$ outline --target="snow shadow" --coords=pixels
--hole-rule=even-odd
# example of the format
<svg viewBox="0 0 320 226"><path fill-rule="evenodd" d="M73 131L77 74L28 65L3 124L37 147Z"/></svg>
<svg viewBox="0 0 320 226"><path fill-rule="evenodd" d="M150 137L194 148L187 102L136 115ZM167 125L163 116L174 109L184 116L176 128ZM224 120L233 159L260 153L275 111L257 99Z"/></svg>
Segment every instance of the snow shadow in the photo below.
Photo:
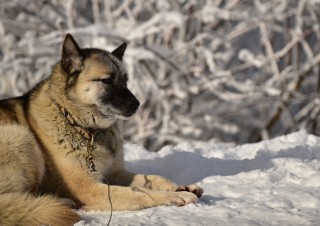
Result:
<svg viewBox="0 0 320 226"><path fill-rule="evenodd" d="M233 175L254 170L265 170L274 166L270 158L261 158L238 160L229 160L214 158L206 158L198 153L182 152L175 152L162 158L138 160L129 162L126 162L127 169L135 173L150 174L157 174L166 177L179 184L188 184L195 183L209 176L213 176L217 175L224 176Z"/></svg>
<svg viewBox="0 0 320 226"><path fill-rule="evenodd" d="M272 160L278 158L296 158L306 160L320 159L320 154L319 147L311 147L305 144L301 144L294 147L276 151L267 150L263 148L257 151L254 159L245 159L241 160L231 159L209 158L203 156L197 152L187 152L179 151L169 154L162 158L158 157L154 159L143 159L127 162L126 163L126 167L133 172L145 174L157 174L166 177L179 184L189 184L198 182L209 176L229 176L238 174L242 172L247 172L255 170L266 170L274 167Z"/></svg>

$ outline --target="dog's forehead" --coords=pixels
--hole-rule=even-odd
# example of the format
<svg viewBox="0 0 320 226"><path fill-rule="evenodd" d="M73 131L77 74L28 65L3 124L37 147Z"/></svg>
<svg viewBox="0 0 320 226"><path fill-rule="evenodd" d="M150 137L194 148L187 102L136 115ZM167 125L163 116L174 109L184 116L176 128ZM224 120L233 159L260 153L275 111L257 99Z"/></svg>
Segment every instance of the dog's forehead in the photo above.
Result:
<svg viewBox="0 0 320 226"><path fill-rule="evenodd" d="M91 51L87 56L85 60L85 65L86 69L92 73L101 75L104 74L112 74L121 75L125 73L125 70L121 62L117 59L110 53L102 50L94 50L96 51Z"/></svg>

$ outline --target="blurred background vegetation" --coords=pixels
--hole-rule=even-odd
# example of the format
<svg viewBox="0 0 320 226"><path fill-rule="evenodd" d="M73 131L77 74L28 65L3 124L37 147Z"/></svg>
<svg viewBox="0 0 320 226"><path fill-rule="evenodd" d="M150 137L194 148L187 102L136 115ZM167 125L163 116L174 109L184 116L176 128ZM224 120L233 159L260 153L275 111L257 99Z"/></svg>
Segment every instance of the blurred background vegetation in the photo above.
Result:
<svg viewBox="0 0 320 226"><path fill-rule="evenodd" d="M204 141L241 143L254 142L303 129L320 136L319 116L320 112L320 72L319 68L320 56L319 37L320 0L150 0L146 1L128 0L0 0L0 98L6 98L23 94L41 80L49 75L53 64L59 60L61 43L66 33L72 33L77 41L84 47L95 47L111 50L123 42L128 42L128 46L124 59L130 77L129 85L142 104L138 113L124 124L125 139L141 144L148 149L154 151L165 145L184 141L193 142Z"/></svg>

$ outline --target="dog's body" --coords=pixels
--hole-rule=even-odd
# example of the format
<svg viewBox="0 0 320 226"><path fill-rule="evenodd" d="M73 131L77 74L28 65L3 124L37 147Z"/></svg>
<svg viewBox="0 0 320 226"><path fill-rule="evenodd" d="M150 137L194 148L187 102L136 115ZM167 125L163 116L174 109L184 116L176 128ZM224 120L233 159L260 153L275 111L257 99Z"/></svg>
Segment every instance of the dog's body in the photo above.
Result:
<svg viewBox="0 0 320 226"><path fill-rule="evenodd" d="M161 176L133 174L125 170L122 149L122 141L117 121L119 119L126 119L133 115L139 106L139 102L126 87L127 76L121 61L126 47L125 43L111 53L97 49L80 49L70 34L64 40L61 62L56 64L50 77L39 84L33 90L21 97L0 101L0 225L71 225L81 219L67 204L71 203L86 210L111 210L111 203L114 210L136 210L161 205L183 205L195 202L202 193L202 189L195 185L185 186L179 186ZM70 202L57 198L67 198Z"/></svg>

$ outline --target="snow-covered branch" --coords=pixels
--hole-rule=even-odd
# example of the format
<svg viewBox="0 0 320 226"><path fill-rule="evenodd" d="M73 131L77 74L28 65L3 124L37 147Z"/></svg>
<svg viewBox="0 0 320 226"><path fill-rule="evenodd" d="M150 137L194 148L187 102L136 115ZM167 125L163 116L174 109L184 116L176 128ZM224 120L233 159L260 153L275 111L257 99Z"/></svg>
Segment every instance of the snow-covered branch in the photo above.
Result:
<svg viewBox="0 0 320 226"><path fill-rule="evenodd" d="M12 0L1 4L0 11L0 98L21 95L50 73L51 67L59 58L61 41L68 31L85 47L93 46L110 50L125 40L129 44L124 60L127 66L130 78L129 86L141 101L142 105L136 116L125 124L125 137L131 141L142 144L150 150L156 150L165 144L183 141L213 140L245 143L294 131L303 128L315 134L320 134L318 117L320 113L318 95L320 87L320 73L319 69L320 57L320 33L319 22L320 2L315 0L288 0L216 1L204 0L200 1L156 0L145 1L123 0L119 1L109 0L26 1Z"/></svg>

